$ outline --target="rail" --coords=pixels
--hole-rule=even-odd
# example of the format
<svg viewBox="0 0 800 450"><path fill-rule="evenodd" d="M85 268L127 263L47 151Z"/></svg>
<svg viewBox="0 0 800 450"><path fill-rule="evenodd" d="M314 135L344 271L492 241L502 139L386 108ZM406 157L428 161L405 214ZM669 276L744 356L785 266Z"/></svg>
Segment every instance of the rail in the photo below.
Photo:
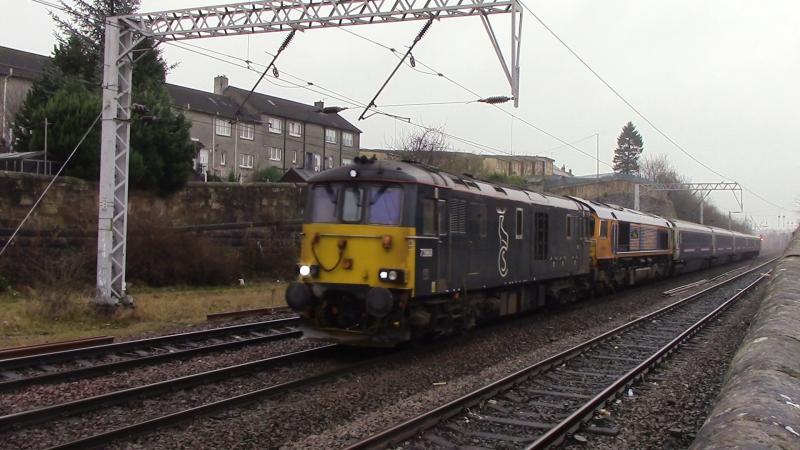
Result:
<svg viewBox="0 0 800 450"><path fill-rule="evenodd" d="M677 311L710 292L734 282L774 262L775 258L719 283L684 298L656 311L597 336L574 347L514 373L452 401L397 425L384 430L348 447L347 450L377 449L397 445L426 431L470 408L488 401L524 382L548 371L556 369L580 355L605 343L614 337L633 330L657 320L667 314ZM517 424L523 423L530 429L549 430L529 448L543 448L554 443L566 433L577 427L602 402L631 382L647 368L662 358L697 330L699 325L706 324L728 306L764 278L764 274L757 279L702 319L670 341L668 345L655 347L656 353L612 383L597 396L566 394L565 397L580 398L588 397L589 401L561 422L549 424L526 421L516 421ZM629 347L645 346L635 343Z"/></svg>

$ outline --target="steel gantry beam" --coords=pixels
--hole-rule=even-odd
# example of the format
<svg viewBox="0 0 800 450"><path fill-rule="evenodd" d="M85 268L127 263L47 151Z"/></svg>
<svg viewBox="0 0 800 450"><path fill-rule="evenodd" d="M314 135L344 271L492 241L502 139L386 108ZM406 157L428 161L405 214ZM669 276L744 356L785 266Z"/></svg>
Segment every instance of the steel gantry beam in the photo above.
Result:
<svg viewBox="0 0 800 450"><path fill-rule="evenodd" d="M257 1L205 7L197 7L113 17L106 19L103 88L100 186L98 224L97 286L96 304L114 305L131 301L126 294L125 278L129 169L132 71L134 66L133 49L146 38L159 42L297 30L302 31L314 29L457 17L480 16L511 87L512 96L518 106L522 10L517 0L290 0L286 1ZM511 14L511 36L510 67L506 62L488 18L492 14Z"/></svg>
<svg viewBox="0 0 800 450"><path fill-rule="evenodd" d="M642 184L641 186L651 191L687 191L700 196L700 223L703 224L704 220L704 203L706 199L712 191L732 191L733 195L740 207L740 211L743 211L743 191L741 186L736 182L718 182L714 183L662 183ZM638 191L638 185L636 185L635 202L635 209L638 209L639 198Z"/></svg>

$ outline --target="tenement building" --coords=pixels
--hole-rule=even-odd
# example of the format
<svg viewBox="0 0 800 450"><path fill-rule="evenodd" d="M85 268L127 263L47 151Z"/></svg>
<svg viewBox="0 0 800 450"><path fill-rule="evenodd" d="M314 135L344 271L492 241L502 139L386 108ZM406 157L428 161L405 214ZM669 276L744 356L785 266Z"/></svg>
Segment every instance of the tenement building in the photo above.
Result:
<svg viewBox="0 0 800 450"><path fill-rule="evenodd" d="M251 180L262 170L274 167L284 172L293 168L310 170L316 172L349 164L359 152L361 131L338 114L324 112L324 104L320 102L310 105L255 92L244 102L249 90L230 86L226 76L217 76L214 80L214 92L207 92L174 85L166 85L174 104L191 122L191 137L197 147L196 171L224 179Z"/></svg>
<svg viewBox="0 0 800 450"><path fill-rule="evenodd" d="M45 56L5 47L0 46L0 152L10 151L13 140L13 128L15 117L33 83L42 73L49 58Z"/></svg>

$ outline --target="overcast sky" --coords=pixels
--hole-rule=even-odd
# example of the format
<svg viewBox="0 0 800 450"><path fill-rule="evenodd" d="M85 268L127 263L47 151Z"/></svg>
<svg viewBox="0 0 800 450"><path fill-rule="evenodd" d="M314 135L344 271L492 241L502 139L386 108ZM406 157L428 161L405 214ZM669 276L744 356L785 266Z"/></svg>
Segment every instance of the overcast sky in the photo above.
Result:
<svg viewBox="0 0 800 450"><path fill-rule="evenodd" d="M800 97L800 2L789 0L746 1L738 0L646 2L633 0L577 1L523 1L586 61L656 125L698 159L777 205L798 210L800 159L798 155ZM600 159L610 165L618 134L626 121L634 121L645 141L644 157L665 154L679 171L695 182L725 181L682 153L635 114L526 12L523 19L520 108L501 107L594 156L595 146L594 133L600 133ZM366 104L398 61L389 51L359 37L364 36L404 52L424 22L347 27L356 36L338 28L299 33L276 64L282 73L279 81L268 77L258 91L307 103L322 99L329 105L348 106L344 97ZM474 152L508 152L549 156L579 175L595 173L594 160L494 108L481 103L409 107L386 107L382 109L425 125L444 126L447 133L484 145L480 148L451 139L453 148ZM479 18L469 17L437 21L413 52L416 59L483 96L510 95L508 84ZM53 26L46 7L28 0L3 0L6 13L0 16L0 45L48 55L54 44ZM378 105L475 100L475 96L417 64L417 70L403 66L379 99ZM169 75L168 82L211 91L214 75L227 74L232 85L250 89L259 74L166 44L163 48L167 62L179 64ZM190 41L194 45L265 65L286 34L276 33L241 37L231 37ZM341 113L363 130L362 148L387 148L414 127L381 115L358 122L360 108ZM793 210L781 210L745 191L744 210L758 222L777 226L779 214L798 220ZM142 0L142 12L220 3L225 0ZM510 15L491 16L502 46L509 43ZM716 192L710 197L723 211L739 209L730 192ZM286 84L305 80L333 91L325 95ZM611 169L601 164L601 173Z"/></svg>

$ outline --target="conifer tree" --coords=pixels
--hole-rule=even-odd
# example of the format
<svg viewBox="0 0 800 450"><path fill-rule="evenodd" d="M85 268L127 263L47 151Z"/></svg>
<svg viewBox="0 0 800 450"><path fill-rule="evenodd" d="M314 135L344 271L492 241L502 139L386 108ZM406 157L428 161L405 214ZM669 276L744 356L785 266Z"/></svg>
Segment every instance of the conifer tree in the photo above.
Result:
<svg viewBox="0 0 800 450"><path fill-rule="evenodd" d="M17 116L14 131L16 139L14 146L17 151L34 151L43 149L43 132L45 116L53 125L48 130L48 154L53 160L64 161L100 111L105 17L135 13L140 4L140 0L79 0L68 3L62 0L60 4L66 13L63 17L51 14L60 33L50 61L41 78L34 83ZM129 179L132 187L167 193L180 189L186 184L192 172L191 161L194 156L194 149L189 136L190 124L184 117L173 110L164 84L168 67L158 50L152 49L152 43L146 40L135 49L136 61L134 68L132 102L146 106L147 112L134 112L132 116ZM88 137L66 169L67 175L93 180L99 179L100 156L100 134L98 126Z"/></svg>
<svg viewBox="0 0 800 450"><path fill-rule="evenodd" d="M643 139L632 122L628 122L623 128L617 140L617 146L613 160L614 165L613 168L615 172L627 174L635 174L639 172L639 165L638 161L640 156L643 151Z"/></svg>

